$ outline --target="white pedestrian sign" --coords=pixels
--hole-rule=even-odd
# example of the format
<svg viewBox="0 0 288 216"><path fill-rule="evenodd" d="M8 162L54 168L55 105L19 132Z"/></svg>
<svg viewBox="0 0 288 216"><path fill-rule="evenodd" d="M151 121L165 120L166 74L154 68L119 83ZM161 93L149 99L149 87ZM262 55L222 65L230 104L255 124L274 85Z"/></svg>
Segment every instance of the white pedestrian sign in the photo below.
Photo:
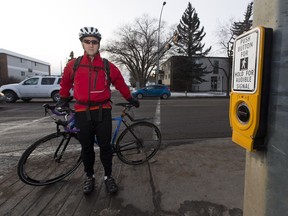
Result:
<svg viewBox="0 0 288 216"><path fill-rule="evenodd" d="M248 68L248 57L244 58L243 57L240 61L240 66L241 64L240 69L241 70L247 70Z"/></svg>
<svg viewBox="0 0 288 216"><path fill-rule="evenodd" d="M260 30L257 28L237 37L234 44L234 58L232 72L232 91L240 91L250 93L254 93L257 89L257 81L258 73L257 68L259 52Z"/></svg>

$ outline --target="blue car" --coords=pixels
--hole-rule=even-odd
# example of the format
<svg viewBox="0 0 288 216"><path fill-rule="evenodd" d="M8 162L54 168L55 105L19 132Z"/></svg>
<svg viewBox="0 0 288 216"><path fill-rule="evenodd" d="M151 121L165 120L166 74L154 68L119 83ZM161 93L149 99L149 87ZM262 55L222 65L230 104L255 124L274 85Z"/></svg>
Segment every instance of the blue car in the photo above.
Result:
<svg viewBox="0 0 288 216"><path fill-rule="evenodd" d="M165 85L161 85L159 84L157 85L150 85L143 88L139 89L134 92L132 92L133 97L140 99L144 98L145 97L159 97L162 99L168 99L171 95L170 89Z"/></svg>

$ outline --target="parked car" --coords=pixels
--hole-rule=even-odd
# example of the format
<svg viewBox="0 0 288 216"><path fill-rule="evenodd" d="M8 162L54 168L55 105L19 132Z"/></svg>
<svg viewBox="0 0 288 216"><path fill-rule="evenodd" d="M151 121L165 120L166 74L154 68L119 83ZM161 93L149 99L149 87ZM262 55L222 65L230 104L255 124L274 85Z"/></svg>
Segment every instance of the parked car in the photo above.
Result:
<svg viewBox="0 0 288 216"><path fill-rule="evenodd" d="M150 85L132 92L133 97L140 99L141 99L144 97L159 97L162 99L168 99L171 95L170 89L165 85L162 85L159 84L155 85Z"/></svg>
<svg viewBox="0 0 288 216"><path fill-rule="evenodd" d="M5 103L6 102L6 98L4 94L1 92L0 93L0 103Z"/></svg>
<svg viewBox="0 0 288 216"><path fill-rule="evenodd" d="M26 79L20 83L3 85L0 87L0 91L5 95L7 103L11 103L15 102L19 99L20 99L26 102L30 101L33 98L52 98L53 101L56 102L59 100L60 96L59 94L61 77L57 76L33 76L33 77Z"/></svg>

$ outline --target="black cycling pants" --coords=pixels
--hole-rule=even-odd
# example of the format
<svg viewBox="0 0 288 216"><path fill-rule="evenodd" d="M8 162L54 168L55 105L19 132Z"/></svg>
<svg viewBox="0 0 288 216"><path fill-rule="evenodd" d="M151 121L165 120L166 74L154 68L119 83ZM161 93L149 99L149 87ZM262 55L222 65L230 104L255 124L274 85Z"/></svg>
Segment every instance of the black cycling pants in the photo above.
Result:
<svg viewBox="0 0 288 216"><path fill-rule="evenodd" d="M102 119L98 120L99 118L99 110L91 110L90 112L91 120L87 120L87 115L86 111L80 112L76 112L75 117L75 124L78 129L80 129L79 136L78 135L82 148L81 155L84 166L84 170L88 176L92 176L94 173L94 167L95 157L94 146L95 134L100 148L100 159L104 168L105 176L110 176L112 172L112 160L113 152L112 147L110 143L111 142L112 124L111 113L111 109L102 109Z"/></svg>

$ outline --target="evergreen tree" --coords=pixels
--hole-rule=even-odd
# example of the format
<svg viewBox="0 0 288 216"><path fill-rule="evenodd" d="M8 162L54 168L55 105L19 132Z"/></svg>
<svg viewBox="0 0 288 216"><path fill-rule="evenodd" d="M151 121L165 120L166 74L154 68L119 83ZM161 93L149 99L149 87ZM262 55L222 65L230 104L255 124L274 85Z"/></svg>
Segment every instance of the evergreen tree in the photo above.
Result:
<svg viewBox="0 0 288 216"><path fill-rule="evenodd" d="M205 43L201 43L206 34L204 31L204 27L203 26L200 30L200 21L198 17L198 15L195 10L192 6L190 2L189 1L188 6L183 15L179 25L177 27L178 32L181 37L181 39L178 44L175 45L179 47L179 52L189 57L196 56L204 56L208 54L211 49L211 47L203 51L203 49L205 45Z"/></svg>
<svg viewBox="0 0 288 216"><path fill-rule="evenodd" d="M235 22L232 24L231 31L233 32L234 38L234 39L238 36L251 29L253 21L252 19L253 11L253 2L252 2L248 4L246 11L244 15L244 19L243 21Z"/></svg>
<svg viewBox="0 0 288 216"><path fill-rule="evenodd" d="M178 66L178 73L181 73L181 78L185 81L185 85L186 91L192 91L192 84L198 84L207 81L202 78L207 72L206 67L202 67L202 63L197 62L197 57L201 57L207 55L211 49L211 47L205 50L204 49L205 43L201 43L206 34L204 31L204 27L200 28L200 21L197 13L196 12L195 7L194 9L189 1L188 6L183 15L179 25L177 27L178 33L182 39L176 44L175 44L178 48L178 53L188 57L189 58L182 59L182 64Z"/></svg>
<svg viewBox="0 0 288 216"><path fill-rule="evenodd" d="M205 72L206 68L205 66L204 68L202 63L199 63L198 58L193 57L181 56L175 56L171 58L174 63L174 70L177 71L174 75L173 77L174 81L174 88L178 90L179 91L192 91L192 84L199 84L207 81L202 78L207 72Z"/></svg>

